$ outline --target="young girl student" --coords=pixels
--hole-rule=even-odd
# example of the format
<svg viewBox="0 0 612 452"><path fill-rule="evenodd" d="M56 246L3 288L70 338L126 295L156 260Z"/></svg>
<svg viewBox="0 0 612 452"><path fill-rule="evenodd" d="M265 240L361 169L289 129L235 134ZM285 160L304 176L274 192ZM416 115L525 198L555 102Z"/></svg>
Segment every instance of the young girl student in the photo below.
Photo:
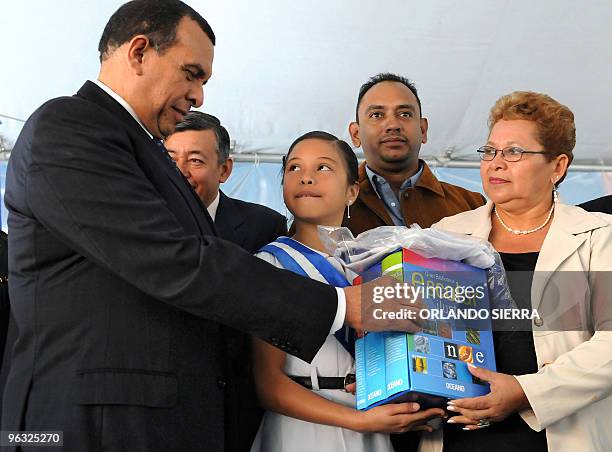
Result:
<svg viewBox="0 0 612 452"><path fill-rule="evenodd" d="M294 357L259 339L253 339L255 384L259 398L266 411L251 452L341 452L388 452L393 451L388 433L431 429L424 424L429 418L442 416L444 412L440 409L419 410L418 404L408 403L383 405L364 412L355 409L355 396L344 391L344 377L354 371L354 360L351 354L351 346L343 329L335 334L330 334L311 364ZM284 268L314 279L341 287L349 284L340 267L325 251L318 237L316 225L341 226L345 213L357 197L359 191L356 156L347 143L326 132L314 131L299 137L291 146L283 162L283 192L285 204L294 217L295 234L291 238L283 237L263 248L257 256L278 267ZM287 300L287 309L291 309L291 300Z"/></svg>

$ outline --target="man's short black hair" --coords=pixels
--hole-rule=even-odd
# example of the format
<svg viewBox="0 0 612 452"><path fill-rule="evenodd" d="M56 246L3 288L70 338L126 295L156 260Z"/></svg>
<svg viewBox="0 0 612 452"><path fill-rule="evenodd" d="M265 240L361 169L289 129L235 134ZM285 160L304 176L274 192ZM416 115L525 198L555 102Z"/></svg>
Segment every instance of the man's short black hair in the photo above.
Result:
<svg viewBox="0 0 612 452"><path fill-rule="evenodd" d="M183 119L176 125L174 133L188 131L199 131L210 130L214 131L216 140L219 165L225 163L229 157L230 153L230 139L228 131L221 124L219 119L212 115L205 113L196 111L192 111L185 115Z"/></svg>
<svg viewBox="0 0 612 452"><path fill-rule="evenodd" d="M400 83L409 88L416 98L418 105L420 118L422 118L422 111L421 104L415 84L406 78L392 73L381 73L372 77L360 87L357 101L356 112L356 122L359 122L358 111L361 101L365 94L375 85L387 81Z"/></svg>
<svg viewBox="0 0 612 452"><path fill-rule="evenodd" d="M101 62L105 60L114 50L138 35L144 35L148 37L152 46L157 52L162 53L175 43L177 26L182 18L188 17L198 23L203 32L209 37L214 46L216 41L214 33L207 21L191 7L178 0L133 0L121 6L111 17L105 27L98 46Z"/></svg>

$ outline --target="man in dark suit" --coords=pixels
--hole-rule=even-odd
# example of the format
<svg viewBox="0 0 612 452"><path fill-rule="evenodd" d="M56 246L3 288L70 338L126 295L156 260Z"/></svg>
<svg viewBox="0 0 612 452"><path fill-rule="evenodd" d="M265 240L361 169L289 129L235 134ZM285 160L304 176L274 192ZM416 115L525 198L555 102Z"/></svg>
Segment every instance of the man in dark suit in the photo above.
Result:
<svg viewBox="0 0 612 452"><path fill-rule="evenodd" d="M597 212L601 212L609 214L612 214L612 195L608 195L602 197L579 204L579 206L588 211Z"/></svg>
<svg viewBox="0 0 612 452"><path fill-rule="evenodd" d="M230 136L217 117L204 113L195 111L187 114L183 120L176 125L175 133L166 138L165 143L168 152L206 207L220 236L240 246L253 254L264 245L287 233L286 218L268 207L231 198L225 195L220 189L220 184L228 180L233 168L233 161L230 155Z"/></svg>
<svg viewBox="0 0 612 452"><path fill-rule="evenodd" d="M3 400L1 430L63 430L64 450L195 451L222 451L224 447L224 396L225 378L221 323L249 333L305 360L311 360L330 333L345 323L360 328L360 287L338 289L276 269L217 236L215 226L195 192L173 164L159 140L169 134L191 108L202 105L203 85L211 75L215 36L207 22L198 13L178 0L135 0L122 6L110 19L100 41L101 70L97 81L85 83L75 96L55 99L44 104L27 121L14 147L7 173L5 201L9 211L9 269L11 310L19 330Z"/></svg>
<svg viewBox="0 0 612 452"><path fill-rule="evenodd" d="M227 181L232 172L233 162L230 156L230 136L217 117L204 113L195 111L188 114L176 125L175 132L165 139L165 145L170 155L202 201L214 222L220 237L240 246L251 254L282 235L287 235L286 218L274 210L261 205L230 198L219 189L220 184ZM234 452L249 451L258 429L263 412L258 405L252 376L250 336L228 327L224 327L224 337L227 365L225 450Z"/></svg>

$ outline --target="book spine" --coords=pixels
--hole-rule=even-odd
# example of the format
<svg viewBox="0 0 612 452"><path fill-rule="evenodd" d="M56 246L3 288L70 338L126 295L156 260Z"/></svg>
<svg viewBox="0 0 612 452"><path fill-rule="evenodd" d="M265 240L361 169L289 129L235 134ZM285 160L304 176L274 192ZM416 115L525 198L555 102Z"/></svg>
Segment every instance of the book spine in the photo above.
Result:
<svg viewBox="0 0 612 452"><path fill-rule="evenodd" d="M406 338L406 334L399 332L387 332L385 335L385 349L386 385L387 397L410 389L410 384L408 366L408 350Z"/></svg>
<svg viewBox="0 0 612 452"><path fill-rule="evenodd" d="M385 360L385 334L380 332L370 332L365 337L365 351L366 377L368 381L366 394L367 404L369 406L387 398L386 383Z"/></svg>
<svg viewBox="0 0 612 452"><path fill-rule="evenodd" d="M367 408L367 401L366 397L368 384L368 380L366 378L365 349L365 336L356 340L355 345L356 376L356 407L360 410Z"/></svg>

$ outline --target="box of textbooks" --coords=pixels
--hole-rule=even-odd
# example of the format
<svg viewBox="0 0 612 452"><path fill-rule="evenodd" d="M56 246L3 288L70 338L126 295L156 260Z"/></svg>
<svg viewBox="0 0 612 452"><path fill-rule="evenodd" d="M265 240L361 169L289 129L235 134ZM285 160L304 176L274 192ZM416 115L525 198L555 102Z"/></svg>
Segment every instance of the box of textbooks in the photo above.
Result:
<svg viewBox="0 0 612 452"><path fill-rule="evenodd" d="M357 383L356 396L358 409L365 410L378 405L393 402L416 401L425 407L446 405L447 399L480 396L489 392L489 386L471 375L467 367L468 363L492 370L496 370L490 317L482 314L489 312L489 299L486 270L480 269L458 262L423 257L406 249L399 249L368 269L355 279L354 284L360 284L384 275L392 276L400 282L407 283L419 291L419 296L426 308L419 316L423 319L422 332L411 334L399 332L370 332L356 340L356 375ZM473 319L475 313L480 315Z"/></svg>

